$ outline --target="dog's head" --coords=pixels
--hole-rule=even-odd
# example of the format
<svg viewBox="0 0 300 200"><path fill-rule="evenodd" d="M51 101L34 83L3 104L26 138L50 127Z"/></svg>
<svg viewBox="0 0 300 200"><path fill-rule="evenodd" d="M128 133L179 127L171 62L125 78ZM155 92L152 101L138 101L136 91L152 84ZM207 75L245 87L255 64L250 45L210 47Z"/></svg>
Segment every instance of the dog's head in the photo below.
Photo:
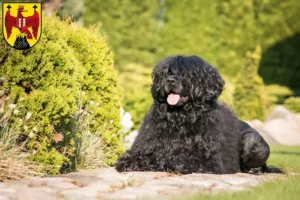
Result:
<svg viewBox="0 0 300 200"><path fill-rule="evenodd" d="M217 70L208 63L200 58L196 56L180 56L171 56L166 58L160 62L156 65L152 75L153 79L153 82L151 90L152 95L155 101L162 103L166 103L170 106L182 106L189 103L200 105L206 102L207 103L215 100L219 97L223 90L224 82L221 77Z"/></svg>

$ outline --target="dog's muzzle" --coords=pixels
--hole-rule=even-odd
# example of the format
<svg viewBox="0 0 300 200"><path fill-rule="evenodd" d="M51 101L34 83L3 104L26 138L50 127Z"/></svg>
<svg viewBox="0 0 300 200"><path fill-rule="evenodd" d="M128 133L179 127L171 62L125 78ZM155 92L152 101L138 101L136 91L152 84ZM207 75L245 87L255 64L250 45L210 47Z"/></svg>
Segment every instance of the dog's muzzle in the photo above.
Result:
<svg viewBox="0 0 300 200"><path fill-rule="evenodd" d="M181 87L177 77L173 75L172 75L167 78L167 86L169 95L168 95L167 99L167 103L172 106L180 106L187 102L188 98L187 96L183 96L179 93L181 93L180 89Z"/></svg>

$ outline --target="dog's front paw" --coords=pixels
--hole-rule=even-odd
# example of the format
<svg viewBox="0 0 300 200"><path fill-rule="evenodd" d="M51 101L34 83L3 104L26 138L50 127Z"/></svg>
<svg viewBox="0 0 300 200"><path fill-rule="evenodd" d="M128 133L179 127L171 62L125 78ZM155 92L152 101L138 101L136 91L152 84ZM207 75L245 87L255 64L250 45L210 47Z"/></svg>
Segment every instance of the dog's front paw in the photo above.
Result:
<svg viewBox="0 0 300 200"><path fill-rule="evenodd" d="M133 171L132 166L132 157L129 152L130 151L126 151L118 160L115 165L115 169L119 172Z"/></svg>

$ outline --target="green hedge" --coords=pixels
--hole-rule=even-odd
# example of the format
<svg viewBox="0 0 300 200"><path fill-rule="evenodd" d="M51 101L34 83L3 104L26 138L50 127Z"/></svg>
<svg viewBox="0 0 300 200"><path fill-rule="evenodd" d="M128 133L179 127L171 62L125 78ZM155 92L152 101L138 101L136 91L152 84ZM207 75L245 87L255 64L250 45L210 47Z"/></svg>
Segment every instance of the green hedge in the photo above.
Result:
<svg viewBox="0 0 300 200"><path fill-rule="evenodd" d="M99 27L87 29L79 27L67 21L60 21L56 18L43 17L43 30L41 38L37 45L28 50L18 51L8 46L1 33L0 38L0 73L3 80L0 90L10 99L6 102L16 104L19 112L14 116L15 120L25 116L23 133L22 137L28 139L27 147L32 153L31 159L42 164L44 171L49 174L56 174L62 171L75 169L78 164L84 160L82 150L82 142L83 134L89 133L102 142L102 146L95 149L93 153L97 154L101 148L102 157L101 164L112 164L123 150L120 140L120 92L117 80L117 74L113 67L113 53L105 42L106 37L99 34ZM2 23L0 27L2 33Z"/></svg>

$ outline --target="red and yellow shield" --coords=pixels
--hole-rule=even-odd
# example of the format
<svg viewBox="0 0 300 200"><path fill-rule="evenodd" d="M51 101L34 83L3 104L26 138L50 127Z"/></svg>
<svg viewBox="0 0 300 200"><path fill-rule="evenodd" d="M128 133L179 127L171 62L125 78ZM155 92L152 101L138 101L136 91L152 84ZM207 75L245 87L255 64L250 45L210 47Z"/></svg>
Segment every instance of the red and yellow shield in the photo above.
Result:
<svg viewBox="0 0 300 200"><path fill-rule="evenodd" d="M9 45L16 49L21 50L27 49L33 47L38 41L41 36L41 15L42 7L41 3L22 3L2 3L2 11L3 17L2 15L3 25L3 34L5 39Z"/></svg>

